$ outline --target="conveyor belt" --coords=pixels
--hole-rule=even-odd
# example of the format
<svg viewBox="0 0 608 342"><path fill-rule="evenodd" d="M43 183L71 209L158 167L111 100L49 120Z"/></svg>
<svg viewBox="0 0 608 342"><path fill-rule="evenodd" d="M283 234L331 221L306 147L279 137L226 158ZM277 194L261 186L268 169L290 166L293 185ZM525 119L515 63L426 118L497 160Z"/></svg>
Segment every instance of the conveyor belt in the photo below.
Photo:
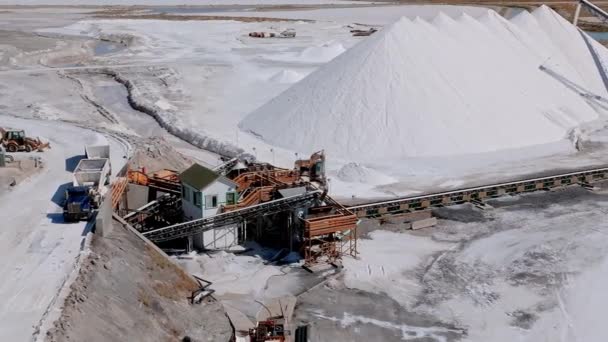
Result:
<svg viewBox="0 0 608 342"><path fill-rule="evenodd" d="M529 192L565 186L572 184L583 184L608 179L608 168L598 168L554 175L550 176L520 180L511 182L492 184L483 186L459 189L451 191L404 197L388 200L359 204L345 208L355 213L360 217L372 217L384 214L397 213L425 209L431 207L442 206L467 202L473 200L480 200L490 197L495 197L507 194L513 194Z"/></svg>
<svg viewBox="0 0 608 342"><path fill-rule="evenodd" d="M579 0L579 4L582 4L587 10L600 19L605 22L608 21L608 13L599 7L587 0Z"/></svg>
<svg viewBox="0 0 608 342"><path fill-rule="evenodd" d="M270 214L302 206L315 200L320 196L321 191L312 191L304 194L279 199L240 209L208 217L153 230L143 233L147 238L154 242L161 242L189 236L223 226L239 223L248 218L263 214Z"/></svg>
<svg viewBox="0 0 608 342"><path fill-rule="evenodd" d="M220 174L224 175L230 171L234 166L238 164L239 160L235 157L216 167L212 170Z"/></svg>

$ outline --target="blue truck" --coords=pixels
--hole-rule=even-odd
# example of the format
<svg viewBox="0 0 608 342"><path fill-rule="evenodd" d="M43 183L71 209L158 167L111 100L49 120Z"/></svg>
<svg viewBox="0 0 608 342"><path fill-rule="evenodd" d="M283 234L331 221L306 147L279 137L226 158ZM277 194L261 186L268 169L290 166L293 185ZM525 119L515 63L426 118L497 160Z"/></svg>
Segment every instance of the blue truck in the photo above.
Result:
<svg viewBox="0 0 608 342"><path fill-rule="evenodd" d="M90 195L91 188L86 186L71 186L65 191L66 199L64 204L63 213L64 221L69 222L73 222L91 219L96 209Z"/></svg>
<svg viewBox="0 0 608 342"><path fill-rule="evenodd" d="M109 146L104 145L102 146L89 146L85 147L85 156L88 158L80 160L73 174L73 180L72 185L65 191L65 201L63 207L63 213L64 221L71 222L91 219L99 208L108 189L107 185L109 184L111 171L109 156Z"/></svg>

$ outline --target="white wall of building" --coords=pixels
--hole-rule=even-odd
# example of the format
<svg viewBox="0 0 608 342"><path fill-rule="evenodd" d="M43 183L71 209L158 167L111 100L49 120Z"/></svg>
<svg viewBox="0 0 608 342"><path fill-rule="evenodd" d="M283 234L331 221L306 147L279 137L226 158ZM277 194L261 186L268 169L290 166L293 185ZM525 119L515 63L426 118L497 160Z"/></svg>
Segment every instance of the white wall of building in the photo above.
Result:
<svg viewBox="0 0 608 342"><path fill-rule="evenodd" d="M203 213L202 208L199 208L193 204L193 192L199 191L191 187L186 184L182 183L182 186L190 192L189 200L185 199L182 194L182 210L185 220L190 220L202 218ZM182 192L183 195L183 189Z"/></svg>
<svg viewBox="0 0 608 342"><path fill-rule="evenodd" d="M226 193L236 191L233 184L221 178L220 178L208 186L203 190L203 217L206 217L218 214L221 206L226 204ZM211 203L207 203L208 197L213 195L217 195L217 207L212 207Z"/></svg>
<svg viewBox="0 0 608 342"><path fill-rule="evenodd" d="M192 220L212 216L218 214L222 205L226 204L226 192L236 192L235 185L221 177L203 190L201 196L201 207L194 206L194 192L201 192L182 182L182 186L190 192L189 199L184 199L182 194L182 209L185 220ZM195 248L202 249L222 249L234 246L238 244L238 226L226 226L202 233L195 236L193 242ZM217 196L216 206L214 208L210 200L210 196Z"/></svg>

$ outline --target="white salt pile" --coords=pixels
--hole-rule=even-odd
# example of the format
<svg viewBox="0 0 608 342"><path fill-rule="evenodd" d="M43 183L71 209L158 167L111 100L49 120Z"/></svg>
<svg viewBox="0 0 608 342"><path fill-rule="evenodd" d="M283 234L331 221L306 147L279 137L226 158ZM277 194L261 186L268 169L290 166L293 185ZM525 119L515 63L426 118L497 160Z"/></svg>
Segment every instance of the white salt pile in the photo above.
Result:
<svg viewBox="0 0 608 342"><path fill-rule="evenodd" d="M330 41L319 45L310 46L299 52L290 54L266 56L267 59L284 62L293 62L311 64L326 63L330 61L341 54L346 51L343 45L337 42Z"/></svg>
<svg viewBox="0 0 608 342"><path fill-rule="evenodd" d="M418 18L411 20L403 18L348 50L248 116L240 123L240 127L273 144L297 151L308 152L323 149L335 156L364 162L392 158L422 157L479 153L549 143L565 139L571 129L584 122L596 119L602 110L589 95L608 96L602 77L602 60L608 61L606 49L583 34L552 10L544 6L530 14L524 13L509 22L492 11L477 19L464 15L456 20L441 14L430 22Z"/></svg>
<svg viewBox="0 0 608 342"><path fill-rule="evenodd" d="M297 72L292 70L285 69L280 71L273 75L270 79L270 81L278 83L294 83L300 81L303 77L303 75Z"/></svg>
<svg viewBox="0 0 608 342"><path fill-rule="evenodd" d="M342 181L352 183L362 183L372 185L385 184L397 181L394 178L387 176L377 171L362 165L358 163L350 162L340 168L337 173L337 177Z"/></svg>
<svg viewBox="0 0 608 342"><path fill-rule="evenodd" d="M320 46L315 46L309 47L303 50L300 54L300 60L308 62L326 62L331 60L341 54L346 50L342 44L334 42L329 42L331 43L326 43Z"/></svg>

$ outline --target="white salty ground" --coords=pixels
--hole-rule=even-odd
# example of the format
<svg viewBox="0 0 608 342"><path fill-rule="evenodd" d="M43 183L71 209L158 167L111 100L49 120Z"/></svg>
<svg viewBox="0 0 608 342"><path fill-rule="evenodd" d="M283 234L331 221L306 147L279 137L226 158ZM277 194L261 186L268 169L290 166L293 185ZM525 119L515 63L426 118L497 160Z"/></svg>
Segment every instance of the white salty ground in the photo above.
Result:
<svg viewBox="0 0 608 342"><path fill-rule="evenodd" d="M282 18L300 20L311 20L344 23L358 23L368 25L387 25L399 19L404 16L410 18L418 17L426 19L431 19L441 12L453 17L457 17L464 13L474 16L482 15L487 10L483 7L473 6L433 5L410 5L392 6L391 5L373 8L366 7L356 8L337 8L307 9L295 11L279 11L245 12L231 11L228 15L238 17L261 17ZM200 15L212 15L212 14L201 13Z"/></svg>
<svg viewBox="0 0 608 342"><path fill-rule="evenodd" d="M467 206L448 209L441 216L457 218L463 222L442 219L437 227L414 232L402 230L397 224L387 224L378 228L401 232L375 231L359 241L359 259L344 258L344 276L330 282L327 288L313 291L300 302L301 311L296 313L302 321L313 325L313 341L322 341L329 336L335 339L360 340L374 332L388 342L412 339L412 334L430 341L531 341L563 342L580 341L605 341L608 335L599 322L608 299L602 288L608 280L606 269L608 249L603 242L608 230L605 218L608 207L608 197L593 195L577 187L554 193L529 195L498 200L491 203L496 209L480 211ZM359 294L351 289L373 292L379 307L358 306L350 301L371 296Z"/></svg>
<svg viewBox="0 0 608 342"><path fill-rule="evenodd" d="M426 307L447 320L456 320L469 327L467 340L474 341L602 341L606 339L606 332L588 318L599 314L606 303L606 296L592 283L603 284L607 281L605 270L608 250L602 243L608 229L605 218L607 201L603 197L567 203L548 203L544 208L542 200L531 205L525 204L513 211L498 209L494 216L497 220L496 224L472 223L457 225L447 232L438 232L433 237L441 239L457 237L459 233L470 234L476 230L490 227L491 234L469 244L461 245L437 258L423 275L424 285L431 289L431 298L442 298L437 306L430 304ZM531 326L521 325L519 313L532 314ZM453 291L441 287L453 287ZM593 277L593 282L584 283Z"/></svg>
<svg viewBox="0 0 608 342"><path fill-rule="evenodd" d="M431 6L391 6L374 8L322 9L307 11L275 11L278 17L294 17L305 12L324 20L315 22L247 23L232 21L195 21L179 22L128 20L87 20L59 29L49 30L58 33L98 38L114 34L138 37L133 46L101 58L105 64L154 64L162 66L175 83L171 87L180 97L167 96L153 84L147 87L143 96L152 96L169 105L162 115L172 118L177 126L184 129L193 128L202 135L240 146L247 152L263 160L291 168L296 157L294 151L270 145L250 135L239 131L237 124L246 115L286 89L294 82L307 75L341 51L351 47L363 38L350 36L348 24L355 22L385 24L401 15L412 17L420 14L429 19L441 11L458 17L464 12L477 16L487 11L482 8ZM378 176L366 182L345 181L338 176L340 168L354 161L335 154L328 154L328 173L331 179L332 194L340 198L365 197L387 197L450 188L455 185L476 185L558 168L577 168L605 164L608 160L602 149L592 148L577 154L570 141L565 141L499 152L453 156L412 158L398 161L392 160L360 163L361 167ZM295 39L254 39L245 36L250 31L272 31L279 32L286 28L295 28L298 34ZM593 132L602 125L591 125L588 131L600 138L605 132ZM298 157L305 156L306 152L299 151ZM144 72L138 76L145 80Z"/></svg>
<svg viewBox="0 0 608 342"><path fill-rule="evenodd" d="M42 122L12 118L2 115L0 119L0 126L18 127L26 130L28 135L42 137L51 143L51 149L37 155L44 161L44 170L19 184L14 189L3 194L0 198L0 217L3 223L0 232L0 247L3 261L0 268L4 280L0 284L0 296L4 299L0 305L0 341L29 341L48 313L55 304L55 300L68 277L76 265L86 234L89 228L86 222L68 224L63 222L61 203L64 195L62 186L72 181L72 173L66 169L68 165L67 159L84 154L84 144L99 144L110 143L114 171L119 169L124 165L125 145L113 139L107 139L101 134L60 122Z"/></svg>
<svg viewBox="0 0 608 342"><path fill-rule="evenodd" d="M193 252L186 257L178 259L178 263L187 271L212 283L209 287L215 291L214 296L224 304L240 311L254 321L259 310L264 310L260 304L280 297L295 295L321 282L323 277L334 272L333 268L329 266L317 274L310 274L301 267L302 263L299 253L293 252L282 258L282 266L270 261L279 251L269 248L263 248L256 244L251 242L246 245L253 249L243 254L235 254L223 251L197 254Z"/></svg>

